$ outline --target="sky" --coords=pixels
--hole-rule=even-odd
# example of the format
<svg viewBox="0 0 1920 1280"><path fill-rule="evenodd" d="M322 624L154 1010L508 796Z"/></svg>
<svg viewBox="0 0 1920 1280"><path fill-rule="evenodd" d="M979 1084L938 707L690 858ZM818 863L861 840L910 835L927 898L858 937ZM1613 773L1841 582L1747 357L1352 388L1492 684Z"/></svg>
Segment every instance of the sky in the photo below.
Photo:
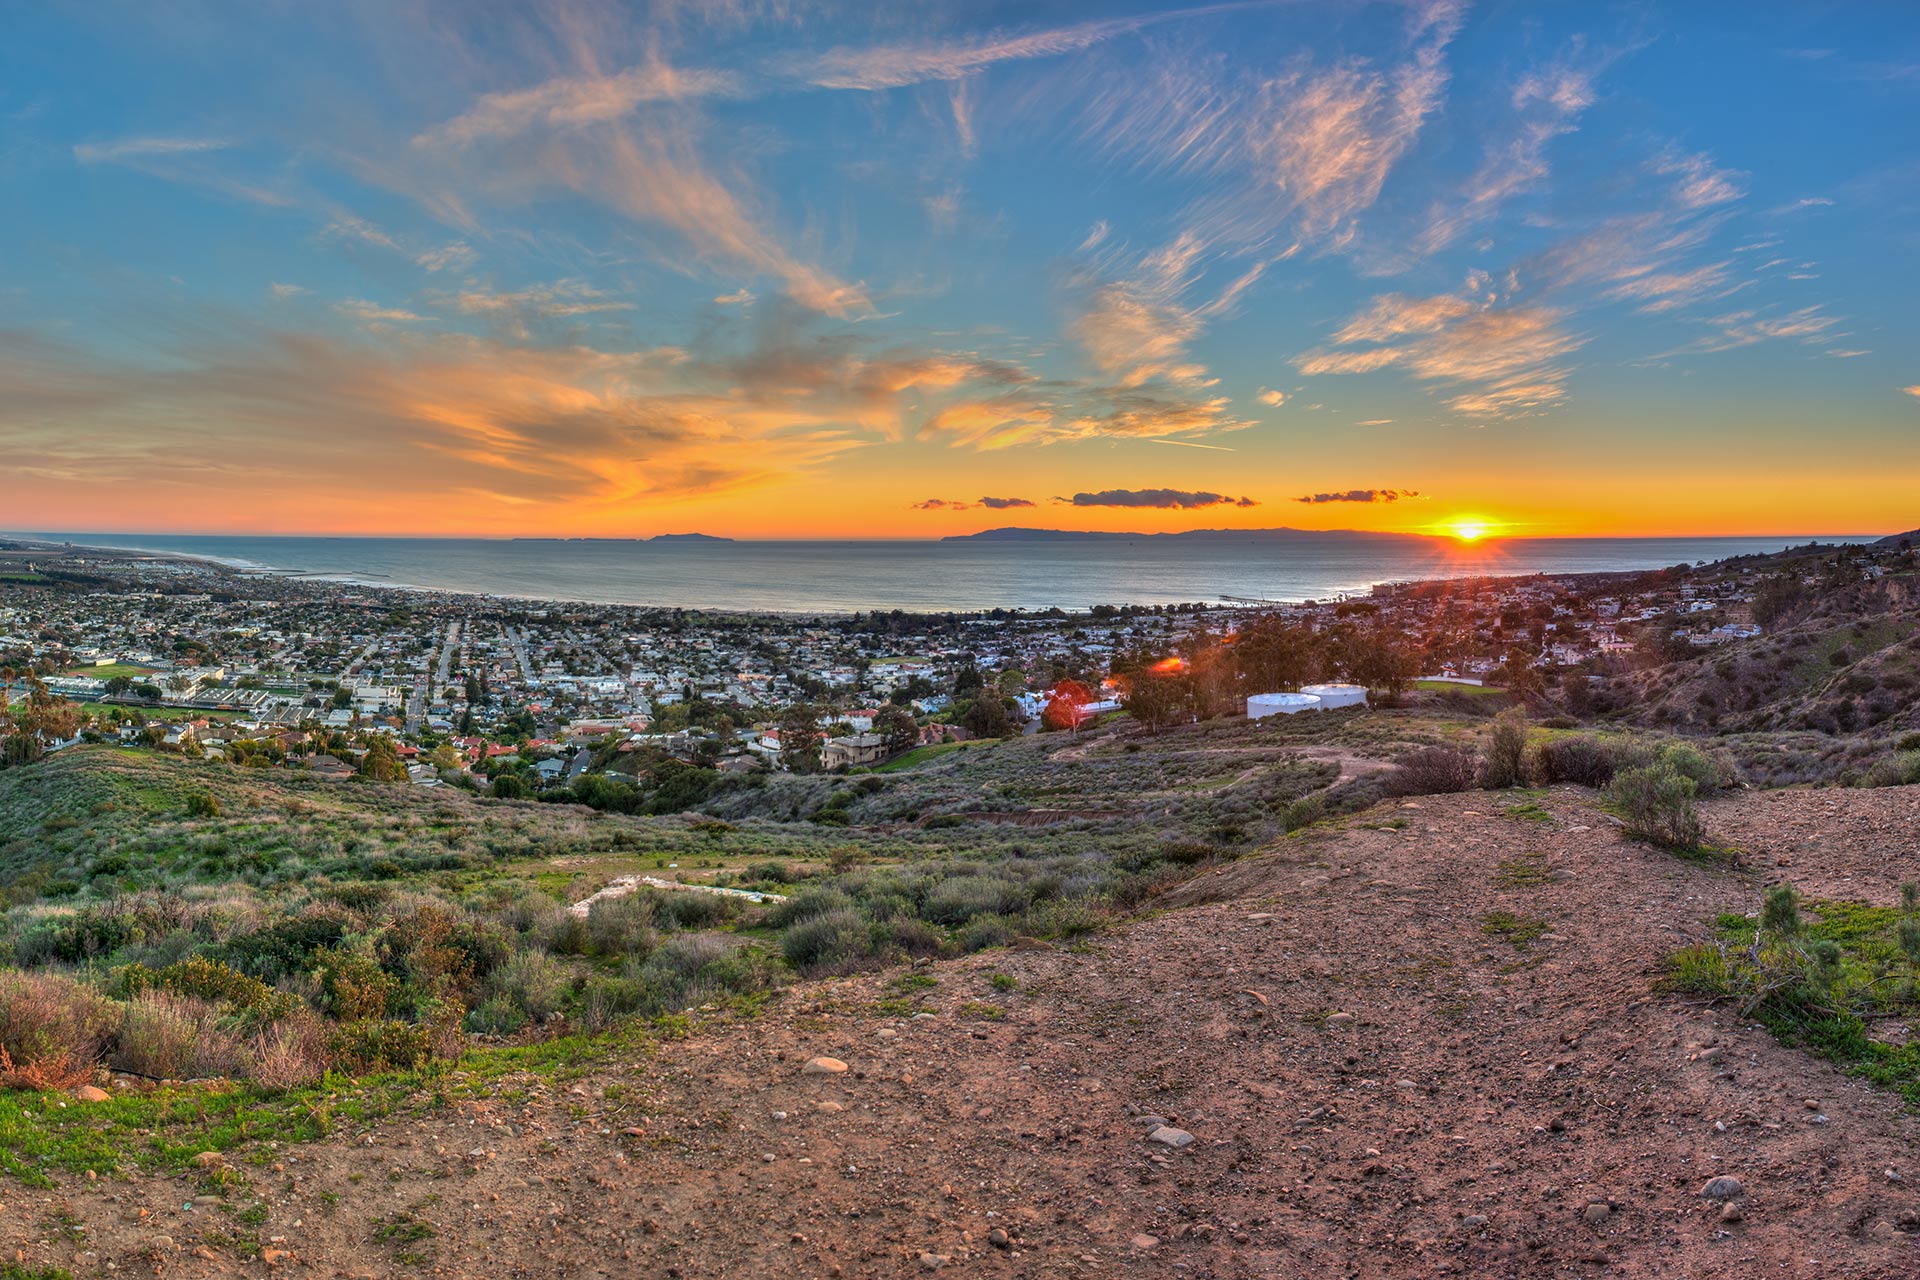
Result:
<svg viewBox="0 0 1920 1280"><path fill-rule="evenodd" d="M1005 525L1136 530L1278 526L1428 531L1473 526L1515 536L1896 532L1920 524L1920 6L1901 3L1558 3L1439 0L1143 5L659 0L655 3L146 3L0 7L0 528L137 532L927 538Z"/></svg>

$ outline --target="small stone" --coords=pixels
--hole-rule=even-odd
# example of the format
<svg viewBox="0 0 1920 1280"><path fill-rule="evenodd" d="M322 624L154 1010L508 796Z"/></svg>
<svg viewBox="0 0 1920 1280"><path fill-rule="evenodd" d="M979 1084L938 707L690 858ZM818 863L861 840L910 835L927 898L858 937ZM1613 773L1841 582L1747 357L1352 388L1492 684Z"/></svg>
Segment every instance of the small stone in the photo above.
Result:
<svg viewBox="0 0 1920 1280"><path fill-rule="evenodd" d="M195 1155L190 1162L195 1168L206 1169L220 1165L224 1158L220 1153L212 1151L205 1151Z"/></svg>
<svg viewBox="0 0 1920 1280"><path fill-rule="evenodd" d="M1745 1194L1744 1185L1739 1179L1728 1175L1720 1175L1706 1182L1697 1195L1703 1198L1722 1200L1732 1200Z"/></svg>
<svg viewBox="0 0 1920 1280"><path fill-rule="evenodd" d="M75 1088L72 1096L78 1100L92 1102L100 1102L110 1100L111 1096L108 1092L96 1086L89 1084Z"/></svg>
<svg viewBox="0 0 1920 1280"><path fill-rule="evenodd" d="M1605 1222L1610 1218L1612 1211L1611 1207L1607 1202L1596 1201L1588 1204L1584 1210L1584 1217L1588 1223L1598 1225Z"/></svg>
<svg viewBox="0 0 1920 1280"><path fill-rule="evenodd" d="M835 1101L824 1101L815 1105L817 1110L824 1113L840 1113L845 1111L844 1105Z"/></svg>
<svg viewBox="0 0 1920 1280"><path fill-rule="evenodd" d="M1192 1134L1176 1127L1161 1125L1147 1135L1147 1142L1157 1143L1176 1149L1182 1149L1192 1144L1195 1140Z"/></svg>
<svg viewBox="0 0 1920 1280"><path fill-rule="evenodd" d="M1464 1216L1460 1221L1460 1228L1465 1231L1476 1231L1484 1229L1488 1223L1488 1219L1485 1215L1473 1214Z"/></svg>
<svg viewBox="0 0 1920 1280"><path fill-rule="evenodd" d="M1738 1223L1744 1220L1744 1213L1738 1204L1730 1203L1724 1205L1719 1216L1721 1222L1728 1223Z"/></svg>
<svg viewBox="0 0 1920 1280"><path fill-rule="evenodd" d="M1136 1249L1145 1251L1156 1248L1160 1243L1159 1238L1149 1234L1141 1233L1132 1237L1132 1246Z"/></svg>
<svg viewBox="0 0 1920 1280"><path fill-rule="evenodd" d="M1326 1017L1326 1025L1331 1026L1347 1026L1354 1021L1353 1015L1343 1012L1336 1012Z"/></svg>
<svg viewBox="0 0 1920 1280"><path fill-rule="evenodd" d="M920 1266L925 1270L933 1270L938 1269L950 1261L950 1256L936 1254L929 1252L920 1252L919 1257Z"/></svg>
<svg viewBox="0 0 1920 1280"><path fill-rule="evenodd" d="M803 1074L816 1075L836 1075L844 1073L849 1069L845 1062L834 1058L821 1056L810 1059L802 1068Z"/></svg>
<svg viewBox="0 0 1920 1280"><path fill-rule="evenodd" d="M261 1255L262 1259L269 1268L277 1268L293 1259L292 1253L286 1249L269 1248L264 1250Z"/></svg>
<svg viewBox="0 0 1920 1280"><path fill-rule="evenodd" d="M1011 1248L1011 1240L1008 1234L1004 1229L996 1227L989 1231L987 1239L990 1245L997 1248L1006 1249Z"/></svg>

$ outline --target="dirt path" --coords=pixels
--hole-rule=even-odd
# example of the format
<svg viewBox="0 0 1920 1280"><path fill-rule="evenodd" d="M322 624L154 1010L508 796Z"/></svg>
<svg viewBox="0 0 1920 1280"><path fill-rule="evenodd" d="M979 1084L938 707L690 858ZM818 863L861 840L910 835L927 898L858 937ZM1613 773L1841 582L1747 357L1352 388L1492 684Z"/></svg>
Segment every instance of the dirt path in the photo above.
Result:
<svg viewBox="0 0 1920 1280"><path fill-rule="evenodd" d="M266 1207L254 1231L286 1275L871 1277L946 1271L1002 1277L1912 1276L1920 1217L1920 1124L1894 1101L1712 1009L1649 993L1663 956L1701 934L1716 910L1753 907L1764 881L1791 873L1813 889L1892 901L1911 864L1920 790L1749 795L1711 807L1710 826L1748 849L1752 871L1716 871L1627 843L1593 813L1589 792L1554 789L1550 824L1502 818L1502 797L1446 796L1379 811L1344 831L1295 839L1184 886L1167 906L1078 950L1000 951L940 965L908 1017L894 973L805 985L753 1024L712 1026L650 1054L502 1087L497 1097L279 1152L277 1165L238 1167ZM185 1210L197 1186L170 1177L4 1195L0 1250L87 1276L267 1274L229 1243L245 1193ZM1719 1174L1743 1181L1734 1221L1697 1191ZM1496 911L1539 930L1524 947L1485 926ZM1193 1135L1184 1148L1146 1141L1156 1121ZM842 1075L805 1074L802 1064L823 1053L850 1064Z"/></svg>

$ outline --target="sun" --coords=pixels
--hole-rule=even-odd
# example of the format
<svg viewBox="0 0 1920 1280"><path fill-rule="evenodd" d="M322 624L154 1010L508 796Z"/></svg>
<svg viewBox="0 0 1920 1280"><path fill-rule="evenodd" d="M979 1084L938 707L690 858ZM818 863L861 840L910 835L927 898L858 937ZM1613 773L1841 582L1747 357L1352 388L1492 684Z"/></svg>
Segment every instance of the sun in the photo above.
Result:
<svg viewBox="0 0 1920 1280"><path fill-rule="evenodd" d="M1463 515L1452 518L1437 527L1438 532L1462 543L1475 543L1491 535L1495 528L1492 522L1481 517L1469 515Z"/></svg>

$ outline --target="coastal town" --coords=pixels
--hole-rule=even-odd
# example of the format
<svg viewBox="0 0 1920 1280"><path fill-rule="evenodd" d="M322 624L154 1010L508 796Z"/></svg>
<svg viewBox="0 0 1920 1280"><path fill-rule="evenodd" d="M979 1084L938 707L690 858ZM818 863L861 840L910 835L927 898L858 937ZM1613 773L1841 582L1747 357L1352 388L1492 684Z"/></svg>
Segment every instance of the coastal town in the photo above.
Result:
<svg viewBox="0 0 1920 1280"><path fill-rule="evenodd" d="M1491 685L1554 690L1587 706L1616 678L1679 653L1754 640L1795 592L1878 578L1914 560L1901 544L1833 548L1819 571L1785 575L1766 557L1640 573L1398 583L1343 600L927 615L873 613L821 618L762 617L447 594L248 572L187 558L14 543L0 546L0 678L15 705L37 698L71 709L22 751L54 751L87 739L341 776L369 773L421 786L480 785L514 796L576 788L590 775L637 784L667 761L716 774L788 770L834 772L878 766L915 749L937 750L978 738L1071 729L1145 699L1139 688L1155 676L1199 669L1246 633L1315 650L1301 662L1238 666L1226 697L1177 702L1171 717L1244 712L1248 698L1298 688L1309 679L1350 680L1388 693Z"/></svg>

